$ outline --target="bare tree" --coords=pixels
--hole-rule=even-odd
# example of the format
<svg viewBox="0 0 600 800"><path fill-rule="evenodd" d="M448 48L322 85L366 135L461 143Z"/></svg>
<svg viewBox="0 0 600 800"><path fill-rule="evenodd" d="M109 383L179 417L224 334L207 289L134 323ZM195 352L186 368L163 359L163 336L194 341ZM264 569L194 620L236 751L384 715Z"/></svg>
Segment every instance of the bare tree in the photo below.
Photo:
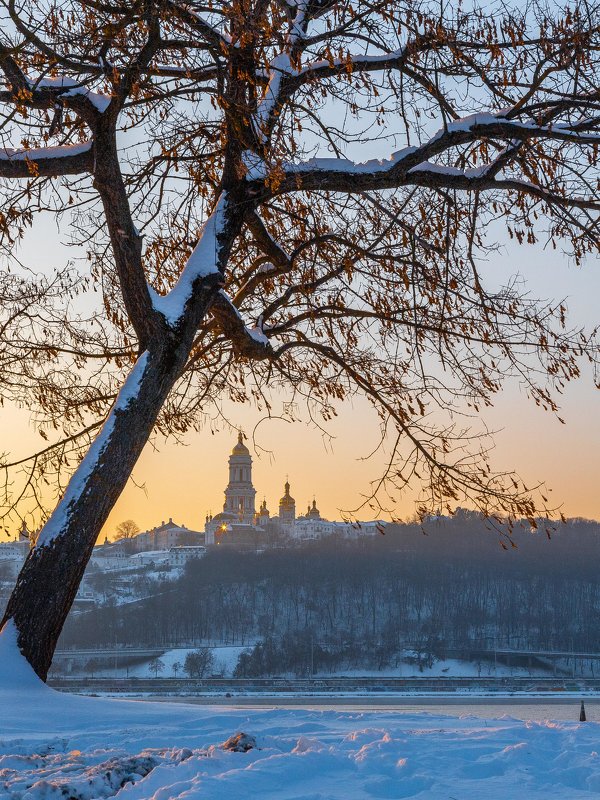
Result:
<svg viewBox="0 0 600 800"><path fill-rule="evenodd" d="M158 673L164 671L165 665L163 661L159 658L155 656L148 664L149 670L153 671L156 679L158 677Z"/></svg>
<svg viewBox="0 0 600 800"><path fill-rule="evenodd" d="M183 668L190 678L203 678L214 668L214 655L210 649L205 647L187 653L185 659Z"/></svg>
<svg viewBox="0 0 600 800"><path fill-rule="evenodd" d="M140 532L140 528L134 520L129 519L118 524L116 528L115 540L128 540L133 538Z"/></svg>
<svg viewBox="0 0 600 800"><path fill-rule="evenodd" d="M375 406L392 451L387 470L372 491L418 483L424 487L419 510L453 505L464 496L489 514L499 511L531 520L546 499L532 495L513 474L492 474L480 435L470 434L460 415L490 405L504 378L517 375L536 404L557 411L557 393L580 372L580 359L597 357L594 341L566 325L563 303L539 305L516 284L490 290L478 262L496 246L499 223L520 243L564 248L578 263L598 248L599 43L597 9L583 1L562 11L532 2L524 12L501 3L484 11L415 0L374 2L321 0L237 0L207 4L178 0L3 0L0 60L3 75L0 174L4 180L0 243L8 259L36 213L64 217L75 243L88 249L89 267L48 304L53 317L30 319L13 351L36 354L15 363L14 390L53 432L52 442L25 462L27 489L36 498L36 480L53 481L62 495L24 566L2 621L15 626L20 649L42 679L47 675L54 648L100 530L152 432L179 435L198 423L204 410L228 398L271 411L269 389L286 387L293 402L303 397L314 420L331 418L338 402L359 391ZM77 299L96 288L101 301L89 319L76 310ZM86 452L66 487L64 477ZM21 465L6 460L7 473Z"/></svg>

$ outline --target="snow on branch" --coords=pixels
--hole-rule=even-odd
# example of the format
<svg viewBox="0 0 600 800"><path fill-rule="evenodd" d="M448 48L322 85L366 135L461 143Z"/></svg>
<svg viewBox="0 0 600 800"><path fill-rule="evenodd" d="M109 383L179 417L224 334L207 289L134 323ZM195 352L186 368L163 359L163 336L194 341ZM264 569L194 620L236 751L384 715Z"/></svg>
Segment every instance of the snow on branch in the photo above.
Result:
<svg viewBox="0 0 600 800"><path fill-rule="evenodd" d="M246 326L239 311L225 291L219 290L211 307L211 311L221 331L232 343L235 351L238 355L255 360L261 360L273 358L273 350L271 344L262 327L262 321L260 317L255 326L251 327Z"/></svg>
<svg viewBox="0 0 600 800"><path fill-rule="evenodd" d="M509 109L494 113L487 112L474 114L450 122L433 137L432 142L449 135L464 134L476 135L474 137L487 136L520 140L535 138L552 139L584 144L595 144L600 143L600 134L594 133L586 133L581 127L581 122L574 126L563 123L557 123L546 125L540 125L532 121L521 121L517 119L508 119Z"/></svg>
<svg viewBox="0 0 600 800"><path fill-rule="evenodd" d="M0 177L11 178L29 178L41 176L56 176L91 172L93 164L93 141L88 141L82 143L49 147L24 149L0 148Z"/></svg>
<svg viewBox="0 0 600 800"><path fill-rule="evenodd" d="M300 81L312 77L324 77L338 74L342 71L370 71L391 69L400 65L406 53L406 48L402 47L387 53L375 55L348 54L346 58L321 59L307 64L294 74Z"/></svg>
<svg viewBox="0 0 600 800"><path fill-rule="evenodd" d="M64 76L53 78L46 78L28 81L31 90L48 88L60 90L58 95L61 99L70 97L81 96L85 97L95 108L100 113L104 113L112 100L111 96L105 94L92 91L86 86L80 82Z"/></svg>
<svg viewBox="0 0 600 800"><path fill-rule="evenodd" d="M224 44L231 45L231 37L227 33L216 28L195 10L190 4L176 0L171 0L168 5L174 13L184 21L191 27L202 35L206 41L218 49Z"/></svg>
<svg viewBox="0 0 600 800"><path fill-rule="evenodd" d="M55 159L70 155L71 156L89 152L92 146L92 141L85 142L71 145L53 146L41 148L19 149L4 148L0 149L0 160L15 161L40 161L46 159Z"/></svg>
<svg viewBox="0 0 600 800"><path fill-rule="evenodd" d="M223 191L214 210L204 224L199 239L182 272L175 286L165 295L160 295L150 286L148 287L154 309L163 315L167 322L172 326L176 326L184 315L187 303L191 298L194 290L194 286L199 279L220 273L220 266L219 261L220 249L219 238L224 231L226 221L227 199L227 193Z"/></svg>
<svg viewBox="0 0 600 800"><path fill-rule="evenodd" d="M387 159L372 159L365 162L356 162L343 158L314 158L300 164L288 164L284 166L285 173L301 172L307 170L328 171L354 175L365 174L373 174L381 172L386 172L395 167L417 151L417 147L408 147L394 153ZM260 170L256 165L249 174L255 174Z"/></svg>
<svg viewBox="0 0 600 800"><path fill-rule="evenodd" d="M66 528L76 505L88 488L88 481L92 477L113 434L117 414L126 410L130 403L134 402L138 395L143 378L149 363L149 354L146 350L138 359L122 387L105 423L72 477L62 498L52 515L41 531L36 544L36 549L50 545Z"/></svg>
<svg viewBox="0 0 600 800"><path fill-rule="evenodd" d="M319 60L298 69L293 68L290 53L301 41L304 35L305 13L302 5L298 11L292 23L290 34L287 41L287 50L277 55L271 60L268 71L259 70L256 77L268 80L266 90L254 116L254 120L257 131L262 132L281 101L309 79L336 75L349 69L363 70L390 69L398 65L404 54L404 48L381 55L350 56L346 59Z"/></svg>
<svg viewBox="0 0 600 800"><path fill-rule="evenodd" d="M300 164L282 164L284 178L277 191L281 193L299 190L347 191L352 192L374 189L394 188L416 182L423 184L430 178L432 185L459 188L491 188L495 185L491 179L507 162L509 152L515 152L521 142L533 139L546 139L584 145L596 145L600 143L600 134L587 132L564 124L542 125L505 118L506 111L495 113L478 113L449 123L424 144L419 147L409 147L392 154L389 159L375 159L360 163L343 158L314 158ZM477 141L482 138L507 139L510 146L494 162L472 169L462 170L430 160L455 147ZM246 155L245 160L248 169L247 180L264 180L268 171L266 165L257 158ZM575 204L588 203L579 199ZM529 184L523 182L521 186L529 188ZM453 179L445 183L443 179Z"/></svg>
<svg viewBox="0 0 600 800"><path fill-rule="evenodd" d="M264 96L260 102L254 115L253 119L255 130L265 141L265 130L279 103L282 92L282 82L284 77L293 75L294 71L291 65L290 57L288 53L282 53L271 60L268 81Z"/></svg>

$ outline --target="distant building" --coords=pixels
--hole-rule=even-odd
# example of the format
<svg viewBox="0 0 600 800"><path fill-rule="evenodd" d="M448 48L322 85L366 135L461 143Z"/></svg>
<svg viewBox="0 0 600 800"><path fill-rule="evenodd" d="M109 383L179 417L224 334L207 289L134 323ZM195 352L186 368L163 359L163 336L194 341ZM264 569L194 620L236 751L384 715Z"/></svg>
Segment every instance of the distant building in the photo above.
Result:
<svg viewBox="0 0 600 800"><path fill-rule="evenodd" d="M255 525L251 525L242 523L233 523L226 525L222 524L215 532L215 538L214 545L220 547L234 547L239 550L243 550L254 551L263 549L269 545L270 541L269 534L262 528Z"/></svg>
<svg viewBox="0 0 600 800"><path fill-rule="evenodd" d="M106 543L105 544L94 548L90 561L90 567L103 571L110 571L122 569L125 567L130 556L118 545Z"/></svg>
<svg viewBox="0 0 600 800"><path fill-rule="evenodd" d="M256 493L252 481L252 459L249 451L243 442L243 436L241 431L238 435L238 442L234 447L229 458L229 482L225 490L225 501L223 507L223 511L213 516L207 516L205 527L205 538L206 544L214 544L218 541L216 535L218 531L225 532L229 526L235 524L253 527L256 523L255 500Z"/></svg>
<svg viewBox="0 0 600 800"><path fill-rule="evenodd" d="M160 550L168 550L173 547L188 546L203 546L205 542L205 533L191 530L181 525L174 523L171 517L167 522L163 522L153 529L139 534L128 540L121 540L125 549L135 553Z"/></svg>
<svg viewBox="0 0 600 800"><path fill-rule="evenodd" d="M256 492L252 483L252 459L249 451L243 442L243 436L241 431L238 436L238 442L234 447L229 458L229 483L225 491L225 500L223 511L234 515L240 523L253 524L255 516L255 500Z"/></svg>
<svg viewBox="0 0 600 800"><path fill-rule="evenodd" d="M169 561L169 550L149 550L136 553L128 558L127 562L128 566L149 567L163 567L170 566Z"/></svg>
<svg viewBox="0 0 600 800"><path fill-rule="evenodd" d="M304 516L296 517L296 500L292 497L289 479L285 482L283 495L279 501L277 516L271 517L264 498L257 513L255 507L256 491L252 482L252 459L241 432L229 458L229 482L225 490L225 500L222 512L214 515L207 514L205 524L205 545L234 546L241 549L257 549L278 544L285 537L296 540L315 540L335 534L348 538L355 538L364 534L369 535L380 530L386 524L380 522L358 523L332 522L323 519L314 497Z"/></svg>
<svg viewBox="0 0 600 800"><path fill-rule="evenodd" d="M269 523L270 519L270 514L267 508L266 499L263 499L263 503L261 505L258 513L255 520L256 524L263 527Z"/></svg>
<svg viewBox="0 0 600 800"><path fill-rule="evenodd" d="M20 571L23 565L29 551L29 547L26 548L22 547L20 542L14 541L0 543L0 563L8 574L9 579L14 579Z"/></svg>
<svg viewBox="0 0 600 800"><path fill-rule="evenodd" d="M336 532L336 523L330 522L320 519L315 519L307 516L297 520L294 528L293 535L294 539L303 541L310 540L317 540L331 535Z"/></svg>
<svg viewBox="0 0 600 800"><path fill-rule="evenodd" d="M169 564L173 567L181 567L186 565L191 560L201 558L206 555L206 546L176 546L169 549Z"/></svg>
<svg viewBox="0 0 600 800"><path fill-rule="evenodd" d="M296 507L294 498L290 495L290 486L289 481L286 480L283 497L279 500L279 524L286 533L293 533L293 531L296 519Z"/></svg>
<svg viewBox="0 0 600 800"><path fill-rule="evenodd" d="M7 542L0 543L0 563L8 572L11 579L15 578L20 571L30 550L31 544L30 537L30 533L25 522L24 522L14 539Z"/></svg>

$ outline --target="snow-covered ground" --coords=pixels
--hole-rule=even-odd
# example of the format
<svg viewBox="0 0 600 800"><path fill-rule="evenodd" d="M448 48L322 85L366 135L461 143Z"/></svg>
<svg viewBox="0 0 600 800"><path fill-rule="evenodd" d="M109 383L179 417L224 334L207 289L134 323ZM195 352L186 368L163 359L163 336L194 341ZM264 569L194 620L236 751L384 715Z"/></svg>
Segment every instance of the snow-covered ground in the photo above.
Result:
<svg viewBox="0 0 600 800"><path fill-rule="evenodd" d="M393 667L387 666L380 670L365 668L341 669L335 672L315 672L314 678L351 677L357 678L366 677L384 678L389 677L419 677L423 678L434 677L484 677L508 678L513 677L545 677L552 676L552 668L509 666L501 663L465 661L454 659L436 660L430 667L424 665L420 668L414 661L406 660ZM184 665L186 655L196 648L176 648L165 651L159 658L163 667L157 674L151 666L152 659L124 667L122 659L114 665L93 669L94 677L117 677L158 678L186 677L184 672L180 667L175 674L173 664ZM237 645L220 645L207 648L213 653L213 665L207 675L221 675L225 677L232 677L240 655L248 647ZM86 675L90 672L84 661L73 666L69 675ZM568 674L568 665L562 665L559 674ZM285 673L282 677L293 679L294 675Z"/></svg>
<svg viewBox="0 0 600 800"><path fill-rule="evenodd" d="M394 667L385 667L381 670L360 668L339 670L335 675L354 677L443 677L531 677L536 676L540 677L552 675L551 669L545 669L538 667L528 667L509 666L499 663L495 664L490 661L475 662L455 659L435 660L430 667L423 664L421 668L413 661L405 661ZM319 673L319 676L328 677L331 673Z"/></svg>
<svg viewBox="0 0 600 800"><path fill-rule="evenodd" d="M163 667L157 672L152 666L152 659L125 667L122 662L117 662L117 666L96 668L94 672L94 677L114 677L159 678L186 677L183 667L187 654L196 650L198 648L174 648L166 651L158 657ZM213 656L213 665L206 675L222 675L226 677L231 677L238 661L240 653L247 648L243 646L233 645L223 645L208 648ZM89 669L86 668L85 663L81 663L73 668L70 675L89 674ZM180 664L176 672L173 668L175 664Z"/></svg>
<svg viewBox="0 0 600 800"><path fill-rule="evenodd" d="M10 800L99 800L111 797L127 800L356 800L380 798L430 800L521 800L597 798L600 788L600 726L594 723L524 722L508 718L484 720L473 717L459 718L421 713L260 710L242 710L90 698L61 694L41 684L18 652L13 629L0 634L0 798ZM245 753L224 751L219 745L238 730L256 737L257 748Z"/></svg>

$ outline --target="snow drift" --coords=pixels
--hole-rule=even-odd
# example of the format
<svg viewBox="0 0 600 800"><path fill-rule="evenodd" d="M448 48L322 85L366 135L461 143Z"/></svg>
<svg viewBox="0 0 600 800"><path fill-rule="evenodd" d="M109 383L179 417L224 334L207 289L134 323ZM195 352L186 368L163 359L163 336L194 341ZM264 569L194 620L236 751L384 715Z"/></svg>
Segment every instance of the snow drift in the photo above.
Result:
<svg viewBox="0 0 600 800"><path fill-rule="evenodd" d="M434 800L449 798L499 800L531 799L590 800L600 793L600 728L593 723L524 722L508 718L489 720L391 712L364 713L270 710L252 711L81 697L57 693L41 683L17 650L15 630L9 624L0 636L0 799L5 800L92 800L117 797L121 800L225 800L365 800L371 798ZM224 741L241 730L255 739L257 746L245 753L223 749Z"/></svg>

